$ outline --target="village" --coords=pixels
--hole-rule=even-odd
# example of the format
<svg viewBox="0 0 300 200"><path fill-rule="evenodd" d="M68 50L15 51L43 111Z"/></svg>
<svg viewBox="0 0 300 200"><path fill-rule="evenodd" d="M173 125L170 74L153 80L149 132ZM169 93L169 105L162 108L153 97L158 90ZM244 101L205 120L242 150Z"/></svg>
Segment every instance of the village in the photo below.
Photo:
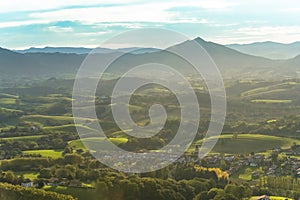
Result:
<svg viewBox="0 0 300 200"><path fill-rule="evenodd" d="M285 149L278 148L271 150L267 153L255 153L253 152L247 155L241 154L234 154L236 155L228 154L210 154L202 159L198 159L198 151L196 150L192 156L186 156L181 158L176 162L187 162L192 161L196 162L205 167L219 167L223 170L227 171L230 176L234 175L239 172L241 168L245 167L249 167L253 169L252 175L252 179L257 179L263 176L291 176L296 178L300 178L300 145L294 145L289 148Z"/></svg>

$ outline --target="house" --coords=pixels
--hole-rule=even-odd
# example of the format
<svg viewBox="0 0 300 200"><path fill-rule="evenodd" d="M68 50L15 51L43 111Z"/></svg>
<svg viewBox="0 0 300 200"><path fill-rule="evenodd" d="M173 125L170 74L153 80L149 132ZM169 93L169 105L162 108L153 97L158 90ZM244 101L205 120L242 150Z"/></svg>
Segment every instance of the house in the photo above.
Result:
<svg viewBox="0 0 300 200"><path fill-rule="evenodd" d="M299 167L296 171L296 177L299 178L300 178L300 169Z"/></svg>
<svg viewBox="0 0 300 200"><path fill-rule="evenodd" d="M254 179L258 179L261 175L260 173L256 172L252 172L251 176L253 180Z"/></svg>
<svg viewBox="0 0 300 200"><path fill-rule="evenodd" d="M82 185L82 183L78 180L74 180L76 179L72 180L69 182L69 187L81 187Z"/></svg>
<svg viewBox="0 0 300 200"><path fill-rule="evenodd" d="M34 186L33 182L24 182L26 183L21 183L21 187L22 186L27 188L32 187Z"/></svg>
<svg viewBox="0 0 300 200"><path fill-rule="evenodd" d="M36 125L32 125L30 128L31 131L36 132L40 131L42 129L40 127Z"/></svg>
<svg viewBox="0 0 300 200"><path fill-rule="evenodd" d="M252 167L257 167L259 165L257 163L253 162L252 162L248 165Z"/></svg>
<svg viewBox="0 0 300 200"><path fill-rule="evenodd" d="M225 160L229 162L232 162L233 161L235 157L233 156L225 156L224 159Z"/></svg>
<svg viewBox="0 0 300 200"><path fill-rule="evenodd" d="M256 200L270 200L270 197L266 195L261 196L254 199Z"/></svg>
<svg viewBox="0 0 300 200"><path fill-rule="evenodd" d="M54 187L58 186L59 184L59 179L54 177L53 177L49 179L48 180L48 185Z"/></svg>

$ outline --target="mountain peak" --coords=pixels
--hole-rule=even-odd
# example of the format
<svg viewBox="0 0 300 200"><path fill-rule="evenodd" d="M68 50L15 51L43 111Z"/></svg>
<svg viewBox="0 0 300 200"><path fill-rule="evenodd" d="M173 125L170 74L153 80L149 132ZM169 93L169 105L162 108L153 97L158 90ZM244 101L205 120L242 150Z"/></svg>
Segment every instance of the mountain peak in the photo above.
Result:
<svg viewBox="0 0 300 200"><path fill-rule="evenodd" d="M200 37L198 37L193 40L199 43L202 43L207 42L205 40Z"/></svg>

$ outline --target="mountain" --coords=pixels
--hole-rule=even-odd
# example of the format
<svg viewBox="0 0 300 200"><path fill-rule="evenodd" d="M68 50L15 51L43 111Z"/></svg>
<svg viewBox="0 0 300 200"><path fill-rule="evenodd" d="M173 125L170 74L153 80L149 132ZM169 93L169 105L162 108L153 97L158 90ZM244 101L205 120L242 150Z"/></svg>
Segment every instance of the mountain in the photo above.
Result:
<svg viewBox="0 0 300 200"><path fill-rule="evenodd" d="M86 54L90 53L93 49L93 53L101 53L99 54L114 53L118 52L125 53L130 52L133 54L151 53L152 52L160 51L159 49L151 48L137 48L139 47L123 48L116 49L102 48L98 47L95 49L91 48L75 47L48 47L40 48L30 47L32 48L21 50L14 50L15 52L20 53L55 53L74 54Z"/></svg>
<svg viewBox="0 0 300 200"><path fill-rule="evenodd" d="M288 44L279 43L267 41L268 42L260 42L248 44L235 44L225 45L228 47L247 54L253 55L260 56L272 59L289 59L294 57L300 54L300 42L296 42Z"/></svg>
<svg viewBox="0 0 300 200"><path fill-rule="evenodd" d="M22 54L17 53L6 49L0 48L0 74L8 74L11 72L15 73L15 70L23 71L25 68L26 70L28 69L37 64L36 63L32 58L30 58Z"/></svg>
<svg viewBox="0 0 300 200"><path fill-rule="evenodd" d="M84 55L71 54L51 53L32 53L24 54L18 53L5 49L0 49L0 75L5 77L9 76L18 77L34 77L38 76L43 77L54 76L58 76L62 74L67 74L73 72L74 74L79 67L81 63L85 57Z"/></svg>
<svg viewBox="0 0 300 200"><path fill-rule="evenodd" d="M262 57L249 55L227 47L222 45L204 40L198 37L194 40L198 43L204 48L211 57L216 64L224 78L237 77L248 77L246 78L260 77L267 74L271 71L274 71L280 62L269 59ZM187 41L180 44L176 45L170 48L183 48L187 49L191 41Z"/></svg>
<svg viewBox="0 0 300 200"><path fill-rule="evenodd" d="M291 59L285 60L282 62L282 69L288 72L292 73L294 72L299 78L300 72L300 55L296 56L296 57Z"/></svg>
<svg viewBox="0 0 300 200"><path fill-rule="evenodd" d="M219 68L224 78L269 78L294 77L300 65L300 56L286 60L274 60L257 56L252 56L216 43L206 41L200 38L194 40L201 45L209 54ZM73 77L85 58L87 54L63 53L19 53L4 49L0 49L0 77L31 77L43 78L69 76ZM112 72L118 75L122 74L132 67L147 63L159 63L171 66L179 70L184 73L192 74L196 71L191 71L192 67L188 62L167 51L173 48L186 50L191 40L170 47L165 50L159 50L155 49L137 50L140 53L127 53L111 64L111 68L107 72ZM105 53L101 52L91 55L99 61L105 62L114 56L123 54L118 51ZM131 52L134 48L129 49ZM189 52L192 54L195 52Z"/></svg>

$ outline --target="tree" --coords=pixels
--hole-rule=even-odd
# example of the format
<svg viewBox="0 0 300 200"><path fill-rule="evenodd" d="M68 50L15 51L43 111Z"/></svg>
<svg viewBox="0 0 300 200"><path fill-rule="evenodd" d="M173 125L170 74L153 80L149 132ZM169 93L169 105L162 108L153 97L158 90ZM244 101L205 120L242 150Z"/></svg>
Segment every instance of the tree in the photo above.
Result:
<svg viewBox="0 0 300 200"><path fill-rule="evenodd" d="M39 173L38 178L51 178L52 176L51 169L49 168L44 168L40 170L40 175Z"/></svg>
<svg viewBox="0 0 300 200"><path fill-rule="evenodd" d="M5 182L15 184L17 183L17 176L13 173L15 172L10 171L6 171L8 172L5 172L3 177L4 181Z"/></svg>
<svg viewBox="0 0 300 200"><path fill-rule="evenodd" d="M222 189L217 188L213 188L209 190L207 194L207 195L209 199L214 199L218 194L218 196L225 195L224 190Z"/></svg>
<svg viewBox="0 0 300 200"><path fill-rule="evenodd" d="M77 165L83 162L84 159L81 155L77 154L66 154L64 157L66 165L67 164Z"/></svg>
<svg viewBox="0 0 300 200"><path fill-rule="evenodd" d="M238 133L236 132L234 132L232 137L233 139L237 139L238 137Z"/></svg>

